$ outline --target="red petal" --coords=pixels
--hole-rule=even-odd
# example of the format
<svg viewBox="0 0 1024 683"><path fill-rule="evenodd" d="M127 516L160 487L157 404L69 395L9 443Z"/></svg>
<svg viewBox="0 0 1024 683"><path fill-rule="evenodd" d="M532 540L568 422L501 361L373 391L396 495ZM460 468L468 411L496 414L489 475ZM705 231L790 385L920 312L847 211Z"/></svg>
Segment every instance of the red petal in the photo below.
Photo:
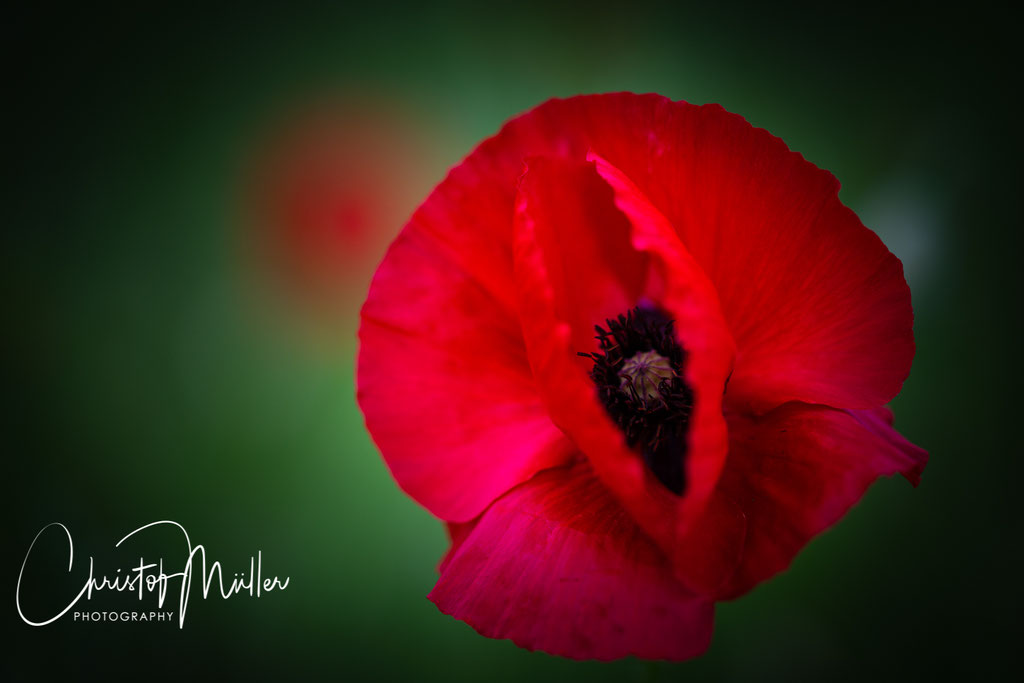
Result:
<svg viewBox="0 0 1024 683"><path fill-rule="evenodd" d="M787 567L795 555L808 541L840 519L878 477L899 473L916 482L927 460L927 453L906 441L885 422L886 410L842 411L819 406L788 404L758 418L735 416L729 418L730 452L716 495L741 509L746 519L746 538L739 567L720 596L733 598ZM712 549L705 554L712 566L716 560ZM711 528L722 519L707 519ZM733 558L727 557L721 562L729 564Z"/></svg>
<svg viewBox="0 0 1024 683"><path fill-rule="evenodd" d="M866 409L885 403L897 394L908 373L914 352L910 299L900 263L839 199L836 179L788 149L783 141L712 104L700 107L651 95L622 93L550 101L510 123L486 149L486 154L527 156L532 154L581 158L590 149L621 170L667 219L716 288L722 311L739 351L727 398L738 407L764 411L793 399L843 408Z"/></svg>
<svg viewBox="0 0 1024 683"><path fill-rule="evenodd" d="M536 379L554 420L591 461L598 476L670 558L684 557L685 538L715 486L727 449L726 427L721 410L721 398L733 347L723 325L713 290L664 220L623 177L605 164L598 171L590 164L535 158L522 178L516 204L516 271L524 336ZM625 442L621 432L608 418L587 373L591 361L577 357L576 352L596 350L591 326L634 306L642 298L649 299L675 318L677 334L688 353L686 377L695 394L695 411L688 431L687 490L681 499L664 488ZM619 258L608 258L607 252L595 245L610 245ZM675 562L685 580L689 565ZM628 208L629 219L616 206L617 202ZM603 292L601 297L590 298L593 290ZM614 191L601 175L613 180Z"/></svg>
<svg viewBox="0 0 1024 683"><path fill-rule="evenodd" d="M869 410L857 411L846 411L860 422L863 426L889 445L892 449L903 454L906 459L906 467L900 470L900 474L905 477L914 487L919 485L923 471L928 459L928 455L926 451L908 441L897 431L893 427L894 420L892 411L887 407L883 406Z"/></svg>
<svg viewBox="0 0 1024 683"><path fill-rule="evenodd" d="M593 122L584 134L593 150L621 169L668 219L715 286L738 352L728 400L763 411L792 399L860 410L883 404L897 394L909 371L914 352L910 298L900 263L838 198L839 185L834 177L788 149L783 141L716 106L696 107L659 98L618 95L596 102L551 104L552 109L585 109L590 116L567 112L565 117Z"/></svg>
<svg viewBox="0 0 1024 683"><path fill-rule="evenodd" d="M522 647L579 659L613 659L631 655L647 658L682 660L701 654L710 642L714 603L690 594L674 580L667 561L582 463L571 467L545 471L498 499L452 552L430 597L442 611L470 624L486 637L509 638Z"/></svg>
<svg viewBox="0 0 1024 683"><path fill-rule="evenodd" d="M423 217L416 218L392 246L377 273L362 312L358 369L358 397L368 428L400 486L434 514L451 522L473 519L498 496L543 468L567 462L573 449L551 420L534 387L516 317L480 282L454 261L452 252L426 229Z"/></svg>
<svg viewBox="0 0 1024 683"><path fill-rule="evenodd" d="M450 543L449 549L440 562L438 568L438 573L444 573L445 569L471 531L475 526L476 520L463 523L446 523L446 528L448 532Z"/></svg>
<svg viewBox="0 0 1024 683"><path fill-rule="evenodd" d="M827 404L837 408L868 409L891 400L899 391L909 372L915 349L910 292L903 276L902 265L837 197L838 183L833 181L827 202L786 223L786 243L779 245L763 233L745 242L746 253L731 253L733 278L741 281L740 271L756 273L757 287L736 288L724 308L741 351L729 389L729 402L762 411L790 400Z"/></svg>

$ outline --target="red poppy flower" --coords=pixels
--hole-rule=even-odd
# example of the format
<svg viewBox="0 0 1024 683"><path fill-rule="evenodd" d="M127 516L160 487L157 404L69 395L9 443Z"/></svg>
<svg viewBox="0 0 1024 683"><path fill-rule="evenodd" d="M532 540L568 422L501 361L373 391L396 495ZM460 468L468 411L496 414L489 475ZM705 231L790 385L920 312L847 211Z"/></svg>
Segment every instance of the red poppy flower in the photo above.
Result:
<svg viewBox="0 0 1024 683"><path fill-rule="evenodd" d="M900 473L916 485L927 455L894 431L885 404L898 393L914 357L910 295L899 262L838 198L838 182L773 136L715 105L695 106L654 95L612 94L550 101L510 122L451 172L408 222L378 269L362 313L357 393L368 427L400 487L449 525L452 541L430 600L488 637L510 638L521 646L575 658L689 658L709 645L714 602L738 596L786 567L804 544L839 519L878 476Z"/></svg>

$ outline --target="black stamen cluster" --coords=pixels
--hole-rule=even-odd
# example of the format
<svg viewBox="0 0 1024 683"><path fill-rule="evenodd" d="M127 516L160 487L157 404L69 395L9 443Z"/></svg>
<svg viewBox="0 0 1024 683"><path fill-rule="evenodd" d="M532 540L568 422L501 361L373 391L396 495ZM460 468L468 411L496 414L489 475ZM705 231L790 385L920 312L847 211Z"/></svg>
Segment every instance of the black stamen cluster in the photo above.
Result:
<svg viewBox="0 0 1024 683"><path fill-rule="evenodd" d="M593 359L594 365L590 374L597 386L599 395L608 413L625 434L629 447L639 446L645 463L666 488L680 496L686 487L684 461L687 447L686 432L693 406L693 393L682 377L686 353L676 340L673 321L656 308L636 307L625 314L606 321L607 330L595 324L600 352L578 354ZM620 375L624 362L635 355L652 350L670 361L674 376L659 382L656 396L650 397L628 382L624 387Z"/></svg>

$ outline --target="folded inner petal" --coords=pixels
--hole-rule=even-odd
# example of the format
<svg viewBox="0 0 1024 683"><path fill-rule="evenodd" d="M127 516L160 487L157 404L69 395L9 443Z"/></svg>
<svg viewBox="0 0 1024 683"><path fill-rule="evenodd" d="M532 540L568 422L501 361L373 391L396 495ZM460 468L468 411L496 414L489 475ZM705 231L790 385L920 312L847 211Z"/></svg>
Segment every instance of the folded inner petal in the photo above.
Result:
<svg viewBox="0 0 1024 683"><path fill-rule="evenodd" d="M714 488L726 454L727 434L720 403L734 350L710 286L666 222L626 180L588 162L533 158L521 179L515 207L515 272L524 337L535 379L554 420L588 458L599 478L671 559L684 556L682 543ZM693 398L682 444L676 449L685 466L685 489L673 493L655 476L606 409L590 371L594 360L577 355L597 351L592 327L637 305L652 306L674 322L674 337L685 353L684 378ZM732 530L741 534L741 524Z"/></svg>
<svg viewBox="0 0 1024 683"><path fill-rule="evenodd" d="M910 295L899 261L838 197L839 183L830 173L817 167L778 138L716 105L697 106L656 96L618 93L550 101L511 122L500 134L504 143L522 145L520 153L579 158L590 149L622 171L669 222L716 290L724 317L738 349L727 399L739 409L763 412L792 400L863 410L891 401L908 375L914 352Z"/></svg>
<svg viewBox="0 0 1024 683"><path fill-rule="evenodd" d="M710 642L714 603L689 592L674 578L667 560L596 478L589 465L583 462L571 466L547 470L505 494L489 508L469 531L460 530L459 542L445 560L439 580L429 597L442 611L464 621L486 636L511 639L520 647L578 659L612 659L633 655L644 658L682 660L701 654Z"/></svg>
<svg viewBox="0 0 1024 683"><path fill-rule="evenodd" d="M838 199L839 181L788 148L783 141L716 106L695 107L674 102L657 111L646 124L647 138L604 151L596 141L594 147L627 173L670 220L684 243L714 284L738 351L727 400L738 408L762 412L792 400L825 404L840 408L867 409L893 399L908 374L914 351L910 295L898 258Z"/></svg>

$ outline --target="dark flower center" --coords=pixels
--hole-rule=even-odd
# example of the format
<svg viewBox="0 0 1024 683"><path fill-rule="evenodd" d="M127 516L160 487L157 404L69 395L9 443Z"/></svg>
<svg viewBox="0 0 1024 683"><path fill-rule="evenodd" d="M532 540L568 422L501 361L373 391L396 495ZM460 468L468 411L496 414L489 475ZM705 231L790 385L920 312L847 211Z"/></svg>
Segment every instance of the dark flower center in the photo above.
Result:
<svg viewBox="0 0 1024 683"><path fill-rule="evenodd" d="M693 393L684 380L683 370L686 353L676 340L673 321L658 309L647 307L636 307L625 314L606 321L607 329L595 325L600 351L595 353L579 353L595 362L591 374L607 412L624 433L629 447L639 447L646 464L662 484L679 496L686 489L684 459L687 446L686 431L693 406Z"/></svg>

